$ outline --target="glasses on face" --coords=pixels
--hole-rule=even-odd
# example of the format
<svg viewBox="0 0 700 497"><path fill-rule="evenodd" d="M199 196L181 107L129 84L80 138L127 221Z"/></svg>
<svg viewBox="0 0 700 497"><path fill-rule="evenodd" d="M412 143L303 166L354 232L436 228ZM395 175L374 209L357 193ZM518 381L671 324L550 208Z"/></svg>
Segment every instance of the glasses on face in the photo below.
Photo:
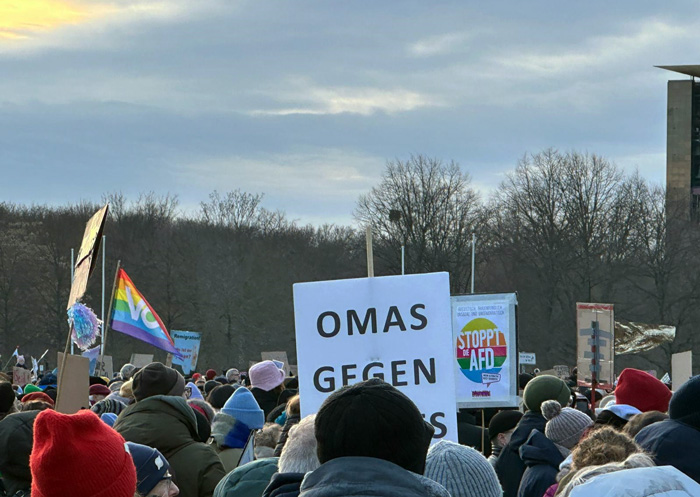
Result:
<svg viewBox="0 0 700 497"><path fill-rule="evenodd" d="M172 475L166 472L164 476L154 488L146 497L171 497L171 492L175 486L172 480ZM174 494L177 495L177 493Z"/></svg>

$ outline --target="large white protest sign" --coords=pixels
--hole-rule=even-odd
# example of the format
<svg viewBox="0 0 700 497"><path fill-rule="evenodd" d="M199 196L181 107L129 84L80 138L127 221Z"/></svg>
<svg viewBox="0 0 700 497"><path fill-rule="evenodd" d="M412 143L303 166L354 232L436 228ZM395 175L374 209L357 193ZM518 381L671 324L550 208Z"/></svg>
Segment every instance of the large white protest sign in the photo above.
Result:
<svg viewBox="0 0 700 497"><path fill-rule="evenodd" d="M195 370L197 365L201 340L201 333L188 331L171 330L170 335L173 340L175 348L181 353L182 357L173 357L172 363L175 365L180 365L184 374L188 375L191 371Z"/></svg>
<svg viewBox="0 0 700 497"><path fill-rule="evenodd" d="M423 274L294 284L295 323L302 417L316 412L326 397L343 385L352 384L378 376L396 387L413 400L428 421L435 427L435 439L457 440L455 393L450 326L449 274L445 273Z"/></svg>
<svg viewBox="0 0 700 497"><path fill-rule="evenodd" d="M456 378L457 403L461 407L517 407L519 402L517 377L518 357L516 342L516 311L517 299L515 294L493 294L491 295L468 295L452 297L453 366Z"/></svg>

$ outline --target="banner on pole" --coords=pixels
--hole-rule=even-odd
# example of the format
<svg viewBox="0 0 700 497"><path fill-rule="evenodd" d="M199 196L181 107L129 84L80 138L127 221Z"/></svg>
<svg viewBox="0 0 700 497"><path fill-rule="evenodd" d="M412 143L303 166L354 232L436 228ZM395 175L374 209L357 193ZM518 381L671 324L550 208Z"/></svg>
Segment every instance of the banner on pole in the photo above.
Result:
<svg viewBox="0 0 700 497"><path fill-rule="evenodd" d="M455 390L451 353L449 278L448 272L294 284L295 323L302 417L316 412L326 397L342 386L377 377L395 386L410 398L435 428L434 440L443 439L457 441Z"/></svg>
<svg viewBox="0 0 700 497"><path fill-rule="evenodd" d="M517 297L515 293L504 294L455 296L451 298L452 310L453 359L458 407L476 408L481 407L517 407L519 403L517 378L518 366L516 316ZM535 361L534 353L530 360Z"/></svg>
<svg viewBox="0 0 700 497"><path fill-rule="evenodd" d="M584 303L577 303L577 373L579 386L591 387L594 375L598 388L607 389L613 389L614 383L614 306L610 304Z"/></svg>
<svg viewBox="0 0 700 497"><path fill-rule="evenodd" d="M187 375L196 369L198 359L201 340L201 333L188 331L173 330L169 333L173 341L175 347L182 357L173 357L172 364L181 366L183 373Z"/></svg>
<svg viewBox="0 0 700 497"><path fill-rule="evenodd" d="M95 213L87 223L79 252L76 260L74 276L68 302L67 309L80 300L86 291L88 280L95 266L95 260L94 256L98 252L105 221L107 216L109 204L107 204Z"/></svg>

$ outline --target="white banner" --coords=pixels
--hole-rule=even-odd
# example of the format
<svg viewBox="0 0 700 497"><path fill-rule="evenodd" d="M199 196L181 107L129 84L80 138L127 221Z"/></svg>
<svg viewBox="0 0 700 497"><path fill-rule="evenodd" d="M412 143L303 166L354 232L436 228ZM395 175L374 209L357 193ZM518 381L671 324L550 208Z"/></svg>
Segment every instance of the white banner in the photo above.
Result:
<svg viewBox="0 0 700 497"><path fill-rule="evenodd" d="M170 335L173 340L175 348L182 354L181 358L174 356L172 362L173 365L180 365L185 375L196 369L201 341L201 333L188 331L171 330Z"/></svg>
<svg viewBox="0 0 700 497"><path fill-rule="evenodd" d="M460 407L476 408L481 407L515 407L519 406L517 374L518 362L516 324L516 312L517 298L515 294L493 294L491 295L468 295L452 297L453 362L456 379L457 402Z"/></svg>
<svg viewBox="0 0 700 497"><path fill-rule="evenodd" d="M435 426L434 439L457 440L455 389L451 354L449 273L432 273L401 276L381 277L294 284L294 299L297 351L302 416L315 413L328 395L344 385L352 384L374 377L380 377L406 394L418 407L426 420Z"/></svg>

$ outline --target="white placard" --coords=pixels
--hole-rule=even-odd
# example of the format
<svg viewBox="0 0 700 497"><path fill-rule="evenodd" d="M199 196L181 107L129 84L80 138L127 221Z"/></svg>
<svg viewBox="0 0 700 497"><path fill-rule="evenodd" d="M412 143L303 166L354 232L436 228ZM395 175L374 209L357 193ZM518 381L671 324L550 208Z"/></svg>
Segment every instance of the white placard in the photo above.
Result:
<svg viewBox="0 0 700 497"><path fill-rule="evenodd" d="M535 353L523 352L519 352L519 364L524 365L536 365L536 355Z"/></svg>
<svg viewBox="0 0 700 497"><path fill-rule="evenodd" d="M302 416L315 413L327 396L342 386L374 377L381 377L407 395L418 407L426 420L435 426L434 440L442 439L457 441L456 407L450 323L449 273L422 274L294 284L294 296L296 339Z"/></svg>
<svg viewBox="0 0 700 497"><path fill-rule="evenodd" d="M674 391L679 389L682 385L692 377L692 350L683 352L672 354L672 366L671 370L672 382L672 387Z"/></svg>
<svg viewBox="0 0 700 497"><path fill-rule="evenodd" d="M453 369L455 373L457 402L460 407L476 408L481 407L517 407L519 403L517 377L518 369L516 317L517 296L513 294L469 295L452 297Z"/></svg>

